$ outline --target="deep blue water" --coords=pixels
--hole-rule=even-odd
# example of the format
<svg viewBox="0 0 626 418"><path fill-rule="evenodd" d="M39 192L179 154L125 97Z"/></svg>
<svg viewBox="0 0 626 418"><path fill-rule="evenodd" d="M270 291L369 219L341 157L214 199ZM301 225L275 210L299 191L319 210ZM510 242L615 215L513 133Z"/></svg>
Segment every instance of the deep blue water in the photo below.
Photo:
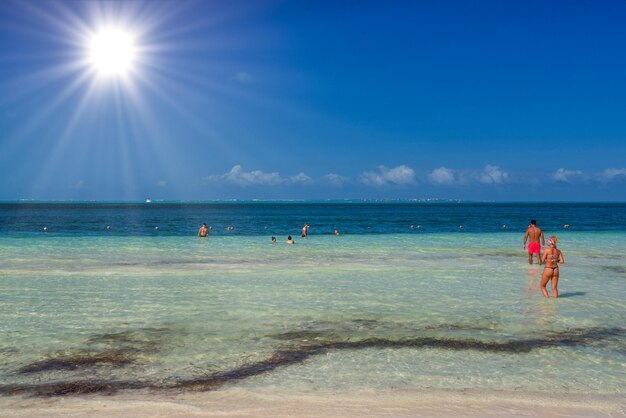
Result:
<svg viewBox="0 0 626 418"><path fill-rule="evenodd" d="M43 233L44 227L50 235L93 236L113 235L118 236L185 236L194 234L204 221L211 226L213 235L298 235L304 222L311 225L310 234L332 234L336 228L343 234L429 233L438 232L516 232L523 231L531 219L536 219L539 226L550 231L559 230L568 223L574 231L626 231L626 203L473 203L455 202L435 203L413 202L227 202L214 203L0 203L0 236L30 236ZM226 230L229 225L235 229Z"/></svg>

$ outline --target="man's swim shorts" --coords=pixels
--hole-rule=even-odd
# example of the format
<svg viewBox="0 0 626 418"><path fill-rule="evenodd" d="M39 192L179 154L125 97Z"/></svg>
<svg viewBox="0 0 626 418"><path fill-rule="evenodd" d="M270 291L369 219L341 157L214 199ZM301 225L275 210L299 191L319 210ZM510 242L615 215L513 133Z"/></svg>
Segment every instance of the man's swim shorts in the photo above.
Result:
<svg viewBox="0 0 626 418"><path fill-rule="evenodd" d="M540 254L540 251L541 247L539 242L529 242L528 247L528 253L531 254Z"/></svg>

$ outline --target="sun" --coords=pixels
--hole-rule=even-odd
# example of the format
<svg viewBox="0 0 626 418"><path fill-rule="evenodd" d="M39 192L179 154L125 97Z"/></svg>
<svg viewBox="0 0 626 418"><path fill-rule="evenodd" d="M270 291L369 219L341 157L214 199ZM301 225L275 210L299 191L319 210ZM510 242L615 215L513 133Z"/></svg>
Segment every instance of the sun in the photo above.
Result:
<svg viewBox="0 0 626 418"><path fill-rule="evenodd" d="M131 70L136 57L136 48L133 37L129 32L118 28L106 28L92 35L89 41L89 61L91 65L100 75L107 76L124 76L127 72Z"/></svg>

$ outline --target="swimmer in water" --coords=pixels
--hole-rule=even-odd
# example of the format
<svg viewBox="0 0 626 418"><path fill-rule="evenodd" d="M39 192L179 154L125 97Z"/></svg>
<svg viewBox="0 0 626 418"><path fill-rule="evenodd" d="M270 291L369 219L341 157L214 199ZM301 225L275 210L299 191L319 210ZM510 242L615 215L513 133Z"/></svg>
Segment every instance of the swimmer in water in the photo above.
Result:
<svg viewBox="0 0 626 418"><path fill-rule="evenodd" d="M209 230L206 223L203 223L198 232L198 237L207 237L209 233Z"/></svg>

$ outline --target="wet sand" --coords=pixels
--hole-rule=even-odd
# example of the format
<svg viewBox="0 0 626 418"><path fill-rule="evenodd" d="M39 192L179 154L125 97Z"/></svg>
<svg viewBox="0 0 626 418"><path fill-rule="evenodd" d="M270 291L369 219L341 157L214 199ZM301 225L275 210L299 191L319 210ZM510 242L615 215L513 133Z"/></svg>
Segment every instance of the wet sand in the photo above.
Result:
<svg viewBox="0 0 626 418"><path fill-rule="evenodd" d="M120 416L145 417L369 417L487 417L556 417L560 418L577 417L626 417L626 397L622 395L538 394L502 392L420 390L406 391L367 391L332 393L289 393L265 390L254 390L235 388L228 388L211 392L143 392L131 391L110 396L96 395L44 398L0 397L0 409L4 418L70 417L116 417Z"/></svg>

